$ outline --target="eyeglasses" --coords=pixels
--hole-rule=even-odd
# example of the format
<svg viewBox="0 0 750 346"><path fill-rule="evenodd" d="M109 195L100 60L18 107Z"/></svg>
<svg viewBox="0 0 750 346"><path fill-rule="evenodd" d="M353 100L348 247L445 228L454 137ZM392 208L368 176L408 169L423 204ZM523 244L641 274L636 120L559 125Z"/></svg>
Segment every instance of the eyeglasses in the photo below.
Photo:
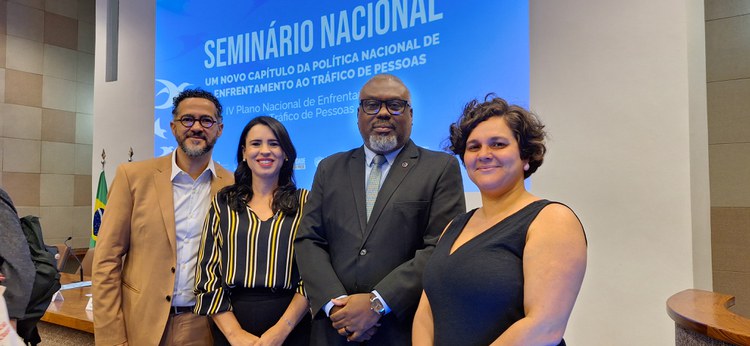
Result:
<svg viewBox="0 0 750 346"><path fill-rule="evenodd" d="M203 116L198 119L189 116L185 116L178 120L185 128L190 128L194 125L197 120L202 127L207 129L212 127L217 121L212 118L208 116Z"/></svg>
<svg viewBox="0 0 750 346"><path fill-rule="evenodd" d="M400 116L405 111L406 107L410 105L408 101L399 99L382 100L372 99L364 99L360 101L360 106L363 112L369 115L374 115L378 114L383 104L385 104L387 112L391 115L396 116Z"/></svg>

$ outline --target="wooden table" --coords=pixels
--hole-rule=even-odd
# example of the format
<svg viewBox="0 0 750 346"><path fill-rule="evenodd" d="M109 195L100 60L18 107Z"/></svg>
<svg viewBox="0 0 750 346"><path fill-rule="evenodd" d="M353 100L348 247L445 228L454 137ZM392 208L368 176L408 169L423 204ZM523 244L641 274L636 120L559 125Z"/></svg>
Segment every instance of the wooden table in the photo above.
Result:
<svg viewBox="0 0 750 346"><path fill-rule="evenodd" d="M75 288L61 291L65 301L52 301L41 320L46 322L71 328L94 334L93 313L85 309L90 297L91 287L85 287ZM73 274L61 273L61 283L65 284L80 281L80 276ZM87 277L83 279L89 280Z"/></svg>
<svg viewBox="0 0 750 346"><path fill-rule="evenodd" d="M750 319L739 315L728 309L734 305L735 300L734 296L713 292L695 289L688 289L671 296L667 301L667 311L670 317L674 320L676 325L684 329L725 343L743 345L750 345Z"/></svg>

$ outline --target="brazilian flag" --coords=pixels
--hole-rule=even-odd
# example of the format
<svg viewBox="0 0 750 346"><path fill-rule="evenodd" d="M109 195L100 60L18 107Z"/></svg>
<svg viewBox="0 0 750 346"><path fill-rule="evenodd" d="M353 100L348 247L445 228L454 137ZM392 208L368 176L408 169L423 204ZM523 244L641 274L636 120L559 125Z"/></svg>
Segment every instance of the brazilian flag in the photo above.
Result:
<svg viewBox="0 0 750 346"><path fill-rule="evenodd" d="M91 237L90 244L90 248L95 247L98 236L99 229L101 225L102 219L104 213L104 209L107 203L107 185L104 170L100 174L97 190L96 199L94 210Z"/></svg>

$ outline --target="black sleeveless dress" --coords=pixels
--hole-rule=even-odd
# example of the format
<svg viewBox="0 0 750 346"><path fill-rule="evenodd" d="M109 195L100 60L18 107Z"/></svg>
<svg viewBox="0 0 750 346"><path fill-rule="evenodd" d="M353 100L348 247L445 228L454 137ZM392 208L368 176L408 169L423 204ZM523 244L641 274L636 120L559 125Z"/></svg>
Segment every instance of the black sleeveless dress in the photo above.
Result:
<svg viewBox="0 0 750 346"><path fill-rule="evenodd" d="M434 323L434 335L435 345L488 345L496 339L515 322L524 317L523 296L524 281L522 261L528 227L542 209L552 202L545 200L539 200L531 203L467 242L450 255L450 250L457 238L476 209L455 218L450 226L445 232L425 267L423 285L431 307ZM563 340L559 345L566 345Z"/></svg>

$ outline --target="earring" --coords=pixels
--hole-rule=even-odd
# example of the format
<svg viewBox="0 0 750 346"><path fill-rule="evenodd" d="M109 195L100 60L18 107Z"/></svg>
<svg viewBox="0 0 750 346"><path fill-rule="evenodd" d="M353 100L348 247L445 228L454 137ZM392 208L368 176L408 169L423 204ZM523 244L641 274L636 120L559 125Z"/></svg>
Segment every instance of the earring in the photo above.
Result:
<svg viewBox="0 0 750 346"><path fill-rule="evenodd" d="M523 168L525 170L523 171L528 171L530 168L529 163L526 163Z"/></svg>
<svg viewBox="0 0 750 346"><path fill-rule="evenodd" d="M246 162L246 160L247 159L243 158L242 162Z"/></svg>
<svg viewBox="0 0 750 346"><path fill-rule="evenodd" d="M288 161L288 158L285 158L285 161Z"/></svg>

